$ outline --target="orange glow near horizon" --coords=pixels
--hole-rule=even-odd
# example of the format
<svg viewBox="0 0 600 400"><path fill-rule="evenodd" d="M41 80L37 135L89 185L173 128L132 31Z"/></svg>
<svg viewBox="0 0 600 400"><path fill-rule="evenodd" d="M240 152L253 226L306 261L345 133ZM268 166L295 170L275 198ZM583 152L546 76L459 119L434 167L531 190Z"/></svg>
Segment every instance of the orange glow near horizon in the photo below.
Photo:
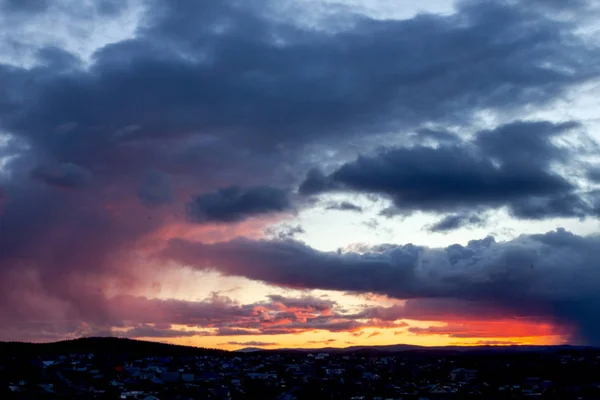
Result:
<svg viewBox="0 0 600 400"><path fill-rule="evenodd" d="M470 322L464 326L468 329L471 323L480 329L474 332L474 336L470 336L467 331L458 333L459 338L455 332L448 334L412 333L407 329L373 328L366 328L353 332L308 331L303 333L272 335L201 336L172 338L161 339L141 337L137 339L198 347L217 348L227 350L235 350L246 347L258 347L266 349L289 348L322 348L327 347L340 348L354 346L376 346L402 344L431 347L440 346L514 345L558 345L567 343L567 336L560 333L551 325L510 321L487 321L483 322ZM431 327L445 328L446 324L441 322L419 321L408 321L411 328L424 329Z"/></svg>

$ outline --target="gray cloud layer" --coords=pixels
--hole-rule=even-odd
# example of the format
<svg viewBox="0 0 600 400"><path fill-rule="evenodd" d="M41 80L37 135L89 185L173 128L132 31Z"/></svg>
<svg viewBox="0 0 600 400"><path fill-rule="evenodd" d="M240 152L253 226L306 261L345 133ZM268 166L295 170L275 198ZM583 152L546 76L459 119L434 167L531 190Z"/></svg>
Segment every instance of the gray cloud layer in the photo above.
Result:
<svg viewBox="0 0 600 400"><path fill-rule="evenodd" d="M376 20L356 15L341 16L348 23L338 32L304 28L274 15L272 1L147 0L134 37L109 44L95 51L89 62L63 48L21 43L19 35L25 22L68 18L66 27L84 25L96 16L116 16L125 11L125 2L100 0L85 2L1 1L6 42L34 55L34 66L0 64L0 131L11 137L7 145L0 145L0 321L38 321L51 314L58 321L69 321L60 332L74 331L79 322L94 323L107 318L115 311L98 299L97 292L114 287L127 294L142 284L131 270L147 239L173 222L234 222L291 209L289 194L278 188L296 186L313 163L333 151L345 155L355 141L372 145L378 134L396 132L399 140L418 132L423 142L412 148L392 148L348 162L332 174L313 172L302 187L305 194L337 189L375 193L392 198L399 209L461 214L464 208L506 206L518 218L591 215L600 210L600 195L580 193L578 185L551 168L553 163L568 164L577 154L554 145L552 140L574 125L517 122L481 133L469 144L451 132L420 129L432 123L469 126L480 112L519 112L549 104L574 87L598 78L599 47L581 37L574 18L554 18L554 11L516 1L463 1L452 16L420 15L404 21ZM572 247L543 245L545 236L520 238L508 244L475 245L438 251L447 255L424 279L412 266L424 249L409 245L367 255L323 254L293 242L233 242L212 246L173 241L171 257L205 268L202 260L223 262L219 269L228 274L242 274L226 250L239 250L257 261L242 273L252 278L282 285L379 292L400 296L484 296L513 300L498 282L514 279L492 265L493 278L475 267L459 277L448 273L457 269L449 260L458 256L479 267L492 254L505 254L512 245L535 249L524 254L549 270L535 282L524 271L510 273L541 290L522 294L552 305L568 320L580 324L582 335L595 341L594 328L581 317L584 311L593 316L595 296L550 301L550 293L571 297L566 265L581 269L595 239L571 236ZM137 322L137 329L155 328L148 320ZM568 9L581 14L583 1ZM583 282L595 282L593 270ZM439 143L439 147L426 147L426 141ZM460 252L482 256L473 260ZM425 178L428 189L418 183Z"/></svg>
<svg viewBox="0 0 600 400"><path fill-rule="evenodd" d="M221 189L215 192L207 193L198 196L187 205L188 216L192 221L200 223L207 222L232 222L241 221L249 217L279 212L289 211L292 207L290 196L288 192L282 189L264 186L247 188L233 187Z"/></svg>
<svg viewBox="0 0 600 400"><path fill-rule="evenodd" d="M596 289L600 282L598 259L600 255L600 240L598 236L580 237L562 229L540 235L523 236L508 242L496 242L491 236L484 240L472 241L466 246L456 245L438 249L410 245L382 245L365 254L319 252L301 243L292 241L269 242L240 239L226 243L207 245L174 239L163 257L203 270L216 270L225 275L242 276L282 286L377 293L399 298L445 298L492 304L520 315L552 317L576 326L581 339L600 344L600 326L592 316L600 310L600 300Z"/></svg>
<svg viewBox="0 0 600 400"><path fill-rule="evenodd" d="M488 131L479 132L473 141L453 142L435 147L417 146L409 148L402 147L386 149L373 156L361 156L356 161L348 162L327 176L318 170L311 170L300 187L300 192L308 195L332 191L352 191L381 194L390 197L399 211L463 212L479 208L494 208L506 205L516 218L541 219L552 217L579 217L596 214L590 199L577 193L577 186L552 170L554 164L564 162L571 157L571 150L554 144L552 139L577 126L572 123L554 124L547 122L516 122Z"/></svg>

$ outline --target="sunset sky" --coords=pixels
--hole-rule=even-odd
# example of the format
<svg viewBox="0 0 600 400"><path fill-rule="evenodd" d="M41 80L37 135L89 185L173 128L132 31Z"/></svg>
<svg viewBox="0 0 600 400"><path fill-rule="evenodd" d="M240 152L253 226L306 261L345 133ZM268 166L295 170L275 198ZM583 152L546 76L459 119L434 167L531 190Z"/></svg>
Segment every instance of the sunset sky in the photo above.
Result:
<svg viewBox="0 0 600 400"><path fill-rule="evenodd" d="M223 349L408 344L428 345L600 344L600 38L600 3L588 0L0 0L0 339L43 342L87 336L117 336Z"/></svg>

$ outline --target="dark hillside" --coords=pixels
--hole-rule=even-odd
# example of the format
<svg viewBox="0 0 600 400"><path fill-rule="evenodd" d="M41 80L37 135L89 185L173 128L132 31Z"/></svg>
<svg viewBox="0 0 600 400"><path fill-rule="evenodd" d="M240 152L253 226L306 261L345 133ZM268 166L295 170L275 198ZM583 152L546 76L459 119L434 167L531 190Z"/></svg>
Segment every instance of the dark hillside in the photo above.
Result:
<svg viewBox="0 0 600 400"><path fill-rule="evenodd" d="M0 342L0 358L19 356L26 356L39 357L60 355L72 353L87 353L108 355L108 354L136 356L184 356L207 355L224 355L229 353L221 350L175 345L129 339L121 338L113 338L109 337L105 338L94 337L92 338L86 338L48 343Z"/></svg>

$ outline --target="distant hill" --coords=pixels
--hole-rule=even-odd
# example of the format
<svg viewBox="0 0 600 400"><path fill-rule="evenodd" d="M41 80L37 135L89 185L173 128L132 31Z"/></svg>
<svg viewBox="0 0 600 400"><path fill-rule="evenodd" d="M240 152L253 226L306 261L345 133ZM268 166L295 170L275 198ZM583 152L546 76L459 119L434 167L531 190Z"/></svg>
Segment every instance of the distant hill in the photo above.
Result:
<svg viewBox="0 0 600 400"><path fill-rule="evenodd" d="M311 352L343 353L363 352L361 351L372 352L400 352L418 350L426 350L430 348L426 347L413 345L397 344L395 345L367 346L353 346L342 348L327 347L314 349L314 348L303 349L301 348L295 348L275 350L270 351Z"/></svg>
<svg viewBox="0 0 600 400"><path fill-rule="evenodd" d="M501 353L571 351L579 351L589 349L600 350L595 348L576 346L479 346L473 347L461 346L439 347L427 347L401 344L377 346L354 346L343 348L327 348L307 349L297 348L268 350L254 347L245 348L232 352L223 350L184 346L129 339L108 337L93 337L49 343L0 342L0 358L12 357L17 355L37 357L63 355L71 353L105 354L136 356L170 356L223 355L231 354L264 352L277 353L310 353L325 352L335 354L384 354L414 352L447 354L472 353Z"/></svg>
<svg viewBox="0 0 600 400"><path fill-rule="evenodd" d="M342 348L334 348L330 347L320 348L305 348L271 349L245 348L237 350L237 352L288 352L317 353L321 352L336 354L371 354L394 353L404 352L445 353L513 353L535 352L574 351L579 351L589 349L599 350L596 348L581 346L572 346L568 345L550 346L517 345L509 346L450 346L430 347L413 345L398 344L394 345L368 346L353 346Z"/></svg>
<svg viewBox="0 0 600 400"><path fill-rule="evenodd" d="M107 338L95 337L47 343L5 342L0 342L0 357L10 357L14 355L49 356L60 355L72 353L111 354L125 354L134 356L138 355L169 356L214 355L219 355L228 354L229 352L223 350L200 348L121 338L105 337Z"/></svg>
<svg viewBox="0 0 600 400"><path fill-rule="evenodd" d="M245 353L250 353L264 351L264 349L256 347L248 347L240 349L239 349L234 352Z"/></svg>

